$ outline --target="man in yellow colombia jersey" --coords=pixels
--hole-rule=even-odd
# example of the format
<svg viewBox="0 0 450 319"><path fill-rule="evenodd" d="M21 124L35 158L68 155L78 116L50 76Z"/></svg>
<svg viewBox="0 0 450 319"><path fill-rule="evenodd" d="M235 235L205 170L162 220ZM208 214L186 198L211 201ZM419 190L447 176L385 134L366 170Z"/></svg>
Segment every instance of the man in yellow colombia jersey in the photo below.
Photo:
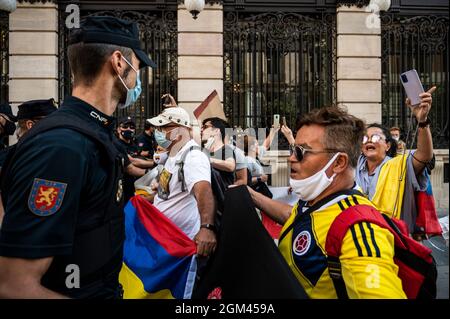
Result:
<svg viewBox="0 0 450 319"><path fill-rule="evenodd" d="M300 201L293 207L271 199L249 189L255 205L279 223L284 225L280 235L279 248L294 274L302 285L310 298L337 298L337 294L329 274L325 249L326 236L331 225L337 215L350 206L360 204L374 206L371 202L361 195L342 194L356 188L355 179L355 171L364 132L364 122L337 107L329 107L315 110L303 117L300 121L295 141L296 145L291 145L291 155L289 159L291 165L290 182L293 191L299 195ZM371 223L365 222L352 226L344 237L340 259L343 277L349 298L406 298L398 272L398 268L394 261L394 237L389 231Z"/></svg>

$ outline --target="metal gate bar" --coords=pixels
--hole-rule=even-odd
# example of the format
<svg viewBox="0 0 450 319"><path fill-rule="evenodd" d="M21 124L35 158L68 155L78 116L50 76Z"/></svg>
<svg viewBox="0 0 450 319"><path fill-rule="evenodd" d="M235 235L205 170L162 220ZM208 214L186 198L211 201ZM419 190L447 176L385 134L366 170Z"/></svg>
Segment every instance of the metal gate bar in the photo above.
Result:
<svg viewBox="0 0 450 319"><path fill-rule="evenodd" d="M433 108L429 116L432 122L431 128L435 148L449 149L448 118L449 96L449 84L448 79L449 71L448 28L449 18L445 16L428 15L424 16L401 16L385 12L381 17L382 41L382 118L383 124L389 127L398 126L405 132L410 124L410 112L405 105L405 95L399 77L402 72L412 69L416 69L421 79L425 90L429 89L433 84L438 88L433 97Z"/></svg>
<svg viewBox="0 0 450 319"><path fill-rule="evenodd" d="M224 13L224 109L231 125L246 128L271 127L274 113L285 117L288 125L293 129L298 116L312 109L336 103L336 15L327 13L305 15L296 13L273 13L253 14L229 11Z"/></svg>

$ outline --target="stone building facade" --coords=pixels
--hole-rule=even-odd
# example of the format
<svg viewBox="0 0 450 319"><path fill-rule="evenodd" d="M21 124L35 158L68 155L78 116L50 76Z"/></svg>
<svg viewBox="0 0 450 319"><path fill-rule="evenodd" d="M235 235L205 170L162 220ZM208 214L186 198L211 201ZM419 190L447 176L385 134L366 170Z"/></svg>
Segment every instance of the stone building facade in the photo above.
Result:
<svg viewBox="0 0 450 319"><path fill-rule="evenodd" d="M61 101L70 91L70 80L64 55L66 36L65 23L70 13L65 11L69 4L77 5L82 16L89 14L108 14L138 20L153 58L161 69L144 72L144 93L140 102L131 111L141 125L146 118L160 111L159 96L167 91L175 95L181 106L192 112L213 90L217 90L232 125L267 127L274 113L285 114L292 127L297 115L312 108L334 103L344 106L352 113L370 122L379 122L391 126L400 126L406 131L409 123L398 81L395 77L399 70L411 67L427 69L425 85L438 81L441 92L434 104L434 118L437 165L431 177L438 207L447 210L449 204L448 189L448 75L448 1L432 0L422 7L422 1L392 0L388 12L376 13L370 1L303 0L277 1L258 1L240 0L206 1L205 9L194 20L181 1L172 0L110 1L80 0L69 1L43 0L18 1L16 11L2 18L2 51L7 52L2 59L2 102L7 101L16 109L17 105L27 100L53 97ZM272 177L272 185L288 185L288 151L280 150L269 154L273 161L278 161L280 170ZM425 42L420 30L427 29L429 33Z"/></svg>

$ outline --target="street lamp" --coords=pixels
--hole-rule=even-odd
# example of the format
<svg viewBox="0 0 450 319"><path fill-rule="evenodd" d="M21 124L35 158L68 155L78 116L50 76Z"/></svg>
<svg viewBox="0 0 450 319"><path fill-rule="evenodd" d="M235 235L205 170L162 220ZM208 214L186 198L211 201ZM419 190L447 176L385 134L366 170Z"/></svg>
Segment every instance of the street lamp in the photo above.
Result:
<svg viewBox="0 0 450 319"><path fill-rule="evenodd" d="M193 18L193 19L197 19L198 14L203 10L205 5L205 1L203 0L185 0L184 2L187 10L192 14Z"/></svg>
<svg viewBox="0 0 450 319"><path fill-rule="evenodd" d="M3 0L1 1L0 2L0 11L2 11L10 13L16 10L16 0Z"/></svg>
<svg viewBox="0 0 450 319"><path fill-rule="evenodd" d="M378 7L379 9L379 11L388 11L391 5L391 0L371 0L370 3L370 5L374 5Z"/></svg>

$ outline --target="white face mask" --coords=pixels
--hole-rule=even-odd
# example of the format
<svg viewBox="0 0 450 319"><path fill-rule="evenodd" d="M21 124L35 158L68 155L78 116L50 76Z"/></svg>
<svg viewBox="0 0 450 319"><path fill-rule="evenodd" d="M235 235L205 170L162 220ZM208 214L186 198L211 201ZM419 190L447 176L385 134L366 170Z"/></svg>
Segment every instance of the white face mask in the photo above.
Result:
<svg viewBox="0 0 450 319"><path fill-rule="evenodd" d="M210 137L209 137L204 146L207 150L211 150L210 149L214 142L214 137L212 136Z"/></svg>
<svg viewBox="0 0 450 319"><path fill-rule="evenodd" d="M154 162L158 165L163 165L166 161L168 157L168 151L165 152L157 153L154 154L153 158Z"/></svg>
<svg viewBox="0 0 450 319"><path fill-rule="evenodd" d="M258 149L258 157L262 158L262 156L263 158L267 150L264 146L259 146Z"/></svg>
<svg viewBox="0 0 450 319"><path fill-rule="evenodd" d="M393 139L398 142L399 141L399 137L397 136L392 136Z"/></svg>
<svg viewBox="0 0 450 319"><path fill-rule="evenodd" d="M308 202L314 199L329 187L333 180L336 175L337 174L333 174L329 179L325 172L334 161L340 153L336 153L330 160L325 167L315 174L305 179L297 180L290 178L290 185L295 193L298 195L301 200Z"/></svg>

